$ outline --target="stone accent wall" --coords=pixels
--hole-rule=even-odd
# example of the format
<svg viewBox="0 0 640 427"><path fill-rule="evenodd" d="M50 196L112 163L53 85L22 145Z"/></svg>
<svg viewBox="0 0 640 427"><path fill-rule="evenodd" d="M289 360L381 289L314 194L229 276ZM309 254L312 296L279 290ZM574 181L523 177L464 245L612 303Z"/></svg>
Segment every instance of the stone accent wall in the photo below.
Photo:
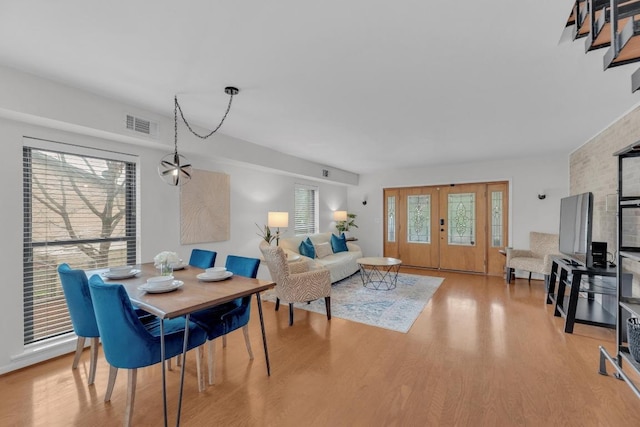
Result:
<svg viewBox="0 0 640 427"><path fill-rule="evenodd" d="M590 191L594 194L594 219L592 241L607 241L610 260L614 254L617 258L616 219L618 175L618 158L612 154L640 140L640 106L610 126L570 155L569 161L570 195ZM630 244L636 242L640 233L640 218L630 217L625 218L623 225L624 242ZM633 295L640 295L640 263L625 263L625 270L633 272ZM623 190L626 196L637 192L640 179L636 178L628 179L625 175L624 180L626 184ZM601 300L606 308L615 313L615 299L606 297ZM630 176L637 174L629 170ZM640 176L640 169L636 172Z"/></svg>
<svg viewBox="0 0 640 427"><path fill-rule="evenodd" d="M589 191L594 194L594 223L592 241L606 241L608 245L608 251L613 254L617 246L616 235L616 219L618 158L612 155L616 152L640 139L640 106L616 122L571 154L569 160L570 194L577 194Z"/></svg>

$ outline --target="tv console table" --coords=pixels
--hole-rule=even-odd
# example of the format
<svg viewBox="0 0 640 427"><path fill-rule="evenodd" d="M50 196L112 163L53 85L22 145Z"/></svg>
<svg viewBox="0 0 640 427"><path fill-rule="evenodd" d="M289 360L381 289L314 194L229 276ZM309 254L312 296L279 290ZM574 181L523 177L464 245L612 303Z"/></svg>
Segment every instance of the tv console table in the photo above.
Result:
<svg viewBox="0 0 640 427"><path fill-rule="evenodd" d="M616 325L616 315L605 310L599 302L595 301L595 294L610 295L616 296L616 267L598 268L594 267L589 268L561 257L553 257L552 268L547 289L547 304L555 303L554 316L565 318L565 333L573 333L574 323L581 323L615 329ZM587 293L587 298L579 298L580 292ZM569 295L564 295L568 286L570 288ZM556 280L559 284L556 294Z"/></svg>

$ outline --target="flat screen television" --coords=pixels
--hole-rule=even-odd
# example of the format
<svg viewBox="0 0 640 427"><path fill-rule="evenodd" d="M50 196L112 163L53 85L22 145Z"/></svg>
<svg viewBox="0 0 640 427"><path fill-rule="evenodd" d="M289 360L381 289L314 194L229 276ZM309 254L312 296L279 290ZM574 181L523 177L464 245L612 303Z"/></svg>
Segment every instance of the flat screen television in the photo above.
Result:
<svg viewBox="0 0 640 427"><path fill-rule="evenodd" d="M592 246L593 199L593 194L588 192L567 197L561 199L560 214L559 241L559 251L570 260L586 266L589 268L593 267Z"/></svg>

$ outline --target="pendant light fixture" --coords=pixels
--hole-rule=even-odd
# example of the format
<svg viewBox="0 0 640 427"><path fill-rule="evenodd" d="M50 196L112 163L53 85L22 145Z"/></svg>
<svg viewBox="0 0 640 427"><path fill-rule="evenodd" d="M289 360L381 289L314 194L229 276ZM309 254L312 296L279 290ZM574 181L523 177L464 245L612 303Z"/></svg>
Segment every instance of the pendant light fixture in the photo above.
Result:
<svg viewBox="0 0 640 427"><path fill-rule="evenodd" d="M195 132L186 119L179 104L177 96L174 96L174 152L163 157L158 166L158 172L160 176L167 184L175 186L180 186L185 184L190 181L192 172L192 166L184 156L178 153L177 143L178 145L178 110L184 123L192 134L202 139L207 139L212 135L221 127L229 112L232 104L233 96L237 95L239 91L236 87L225 87L224 92L230 96L228 106L222 119L216 128L206 135L201 135Z"/></svg>

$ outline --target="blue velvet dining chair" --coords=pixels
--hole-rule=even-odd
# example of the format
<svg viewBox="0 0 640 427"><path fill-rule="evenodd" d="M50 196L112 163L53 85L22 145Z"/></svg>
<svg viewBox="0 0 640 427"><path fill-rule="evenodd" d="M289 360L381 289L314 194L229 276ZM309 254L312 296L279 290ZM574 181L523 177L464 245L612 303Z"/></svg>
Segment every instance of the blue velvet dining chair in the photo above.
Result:
<svg viewBox="0 0 640 427"><path fill-rule="evenodd" d="M97 364L98 348L100 336L89 288L88 278L84 270L80 269L73 269L66 263L58 265L58 271L74 331L78 338L77 340L75 356L72 365L72 369L76 369L85 345L86 338L91 338L90 351L90 368L88 380L89 385L94 383ZM135 307L136 316L141 317L153 317L153 316Z"/></svg>
<svg viewBox="0 0 640 427"><path fill-rule="evenodd" d="M223 347L226 347L226 335L234 330L242 328L246 345L250 360L254 358L249 338L248 325L250 314L251 296L247 296L219 306L193 313L191 319L207 332L208 344L208 369L209 385L215 384L215 341L217 337L223 336ZM256 278L260 263L260 259L229 255L226 260L225 267L235 275Z"/></svg>
<svg viewBox="0 0 640 427"><path fill-rule="evenodd" d="M94 383L96 370L99 340L100 335L96 321L87 277L84 271L79 269L72 269L68 264L64 263L59 265L57 270L59 275L69 312L74 331L77 336L76 350L72 365L72 369L76 369L83 351L86 338L90 338L90 367L88 381L89 386Z"/></svg>
<svg viewBox="0 0 640 427"><path fill-rule="evenodd" d="M161 362L160 319L153 316L142 318L138 317L123 285L119 284L104 283L99 275L93 275L88 281L105 357L111 366L109 374L109 383L105 397L105 402L110 400L118 368L128 369L128 388L125 415L125 425L131 425L135 395L137 368L145 367ZM164 320L165 360L182 353L185 325L184 317ZM189 322L187 350L196 348L196 357L199 389L203 388L202 382L200 346L207 341L207 333L193 322Z"/></svg>
<svg viewBox="0 0 640 427"><path fill-rule="evenodd" d="M214 266L217 252L208 250L198 249L193 249L190 256L189 265L203 269L209 268Z"/></svg>

